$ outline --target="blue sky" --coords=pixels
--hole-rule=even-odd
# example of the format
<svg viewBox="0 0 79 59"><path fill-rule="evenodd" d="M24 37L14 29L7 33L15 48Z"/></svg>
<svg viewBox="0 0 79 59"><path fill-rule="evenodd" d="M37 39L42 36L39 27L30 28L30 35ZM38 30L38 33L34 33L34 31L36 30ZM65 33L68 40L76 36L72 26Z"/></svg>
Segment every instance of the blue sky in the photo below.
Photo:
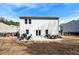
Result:
<svg viewBox="0 0 79 59"><path fill-rule="evenodd" d="M68 22L72 20L77 19L79 18L79 4L77 3L0 3L0 16L2 16L8 19L16 21L19 21L19 16L56 16L60 18L60 23L63 23Z"/></svg>

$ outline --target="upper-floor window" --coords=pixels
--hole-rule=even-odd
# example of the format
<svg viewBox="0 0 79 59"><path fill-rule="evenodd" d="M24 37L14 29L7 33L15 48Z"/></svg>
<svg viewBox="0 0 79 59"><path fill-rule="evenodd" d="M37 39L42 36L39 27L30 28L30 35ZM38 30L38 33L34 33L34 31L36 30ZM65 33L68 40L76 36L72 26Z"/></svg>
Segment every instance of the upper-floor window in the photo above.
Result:
<svg viewBox="0 0 79 59"><path fill-rule="evenodd" d="M27 19L25 19L25 24L27 24Z"/></svg>
<svg viewBox="0 0 79 59"><path fill-rule="evenodd" d="M29 19L29 24L31 24L31 19Z"/></svg>
<svg viewBox="0 0 79 59"><path fill-rule="evenodd" d="M25 24L31 24L31 19L25 19Z"/></svg>

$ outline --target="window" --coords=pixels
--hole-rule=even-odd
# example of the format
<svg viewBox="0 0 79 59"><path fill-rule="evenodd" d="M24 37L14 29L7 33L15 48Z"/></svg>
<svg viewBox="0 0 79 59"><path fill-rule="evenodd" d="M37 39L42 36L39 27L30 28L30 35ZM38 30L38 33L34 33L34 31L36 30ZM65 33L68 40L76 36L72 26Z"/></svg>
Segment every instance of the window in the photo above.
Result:
<svg viewBox="0 0 79 59"><path fill-rule="evenodd" d="M25 19L25 24L27 24L27 19Z"/></svg>
<svg viewBox="0 0 79 59"><path fill-rule="evenodd" d="M41 34L41 30L36 30L36 36L40 36Z"/></svg>
<svg viewBox="0 0 79 59"><path fill-rule="evenodd" d="M26 34L29 34L29 30L26 30Z"/></svg>
<svg viewBox="0 0 79 59"><path fill-rule="evenodd" d="M48 30L45 31L47 36L48 33Z"/></svg>
<svg viewBox="0 0 79 59"><path fill-rule="evenodd" d="M41 30L39 30L39 37L41 34Z"/></svg>
<svg viewBox="0 0 79 59"><path fill-rule="evenodd" d="M25 19L25 24L31 24L31 19Z"/></svg>
<svg viewBox="0 0 79 59"><path fill-rule="evenodd" d="M29 19L29 24L31 24L31 19Z"/></svg>
<svg viewBox="0 0 79 59"><path fill-rule="evenodd" d="M38 36L38 30L36 30L36 36Z"/></svg>

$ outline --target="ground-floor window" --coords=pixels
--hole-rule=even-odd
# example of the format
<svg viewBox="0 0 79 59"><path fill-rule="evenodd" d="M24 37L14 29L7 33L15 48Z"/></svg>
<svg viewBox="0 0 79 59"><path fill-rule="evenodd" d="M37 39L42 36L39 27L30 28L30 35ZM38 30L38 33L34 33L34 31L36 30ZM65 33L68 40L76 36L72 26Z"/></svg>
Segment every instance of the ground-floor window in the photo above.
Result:
<svg viewBox="0 0 79 59"><path fill-rule="evenodd" d="M26 30L26 34L29 34L29 30L27 28Z"/></svg>
<svg viewBox="0 0 79 59"><path fill-rule="evenodd" d="M41 30L36 30L36 36L40 36L41 34Z"/></svg>
<svg viewBox="0 0 79 59"><path fill-rule="evenodd" d="M45 30L47 36L48 33L48 29Z"/></svg>
<svg viewBox="0 0 79 59"><path fill-rule="evenodd" d="M41 30L39 30L39 37L41 34Z"/></svg>

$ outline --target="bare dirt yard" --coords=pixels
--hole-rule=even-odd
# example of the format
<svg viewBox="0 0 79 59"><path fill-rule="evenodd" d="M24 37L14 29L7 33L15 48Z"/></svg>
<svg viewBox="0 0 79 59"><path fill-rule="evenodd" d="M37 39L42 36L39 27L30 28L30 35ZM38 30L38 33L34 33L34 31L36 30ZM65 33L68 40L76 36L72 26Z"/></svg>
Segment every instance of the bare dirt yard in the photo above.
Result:
<svg viewBox="0 0 79 59"><path fill-rule="evenodd" d="M61 41L53 42L32 42L34 41L30 42L32 41L28 42L18 42L16 41L16 37L0 37L0 54L3 55L79 55L79 36L62 36L62 40Z"/></svg>

